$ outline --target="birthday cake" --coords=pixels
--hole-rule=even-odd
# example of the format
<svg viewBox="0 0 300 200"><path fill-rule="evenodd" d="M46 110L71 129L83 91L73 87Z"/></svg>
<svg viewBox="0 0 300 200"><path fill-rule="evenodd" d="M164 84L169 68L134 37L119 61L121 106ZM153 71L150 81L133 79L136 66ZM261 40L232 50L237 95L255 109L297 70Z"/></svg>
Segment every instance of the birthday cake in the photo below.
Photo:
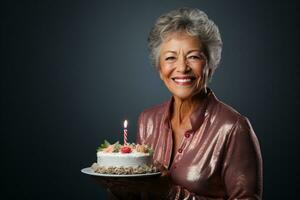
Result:
<svg viewBox="0 0 300 200"><path fill-rule="evenodd" d="M157 168L152 165L152 160L153 150L149 146L144 144L140 145L141 144L128 143L124 145L119 144L119 142L112 144L105 140L100 146L97 150L97 163L94 163L91 167L96 173L109 174L138 174L158 172Z"/></svg>

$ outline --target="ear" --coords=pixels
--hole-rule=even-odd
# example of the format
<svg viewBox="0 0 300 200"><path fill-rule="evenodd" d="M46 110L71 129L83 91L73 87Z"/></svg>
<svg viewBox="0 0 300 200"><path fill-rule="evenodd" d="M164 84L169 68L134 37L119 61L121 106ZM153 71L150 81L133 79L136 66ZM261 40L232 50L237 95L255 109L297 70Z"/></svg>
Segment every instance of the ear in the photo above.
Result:
<svg viewBox="0 0 300 200"><path fill-rule="evenodd" d="M160 69L158 69L160 78L162 81L163 79L162 73Z"/></svg>

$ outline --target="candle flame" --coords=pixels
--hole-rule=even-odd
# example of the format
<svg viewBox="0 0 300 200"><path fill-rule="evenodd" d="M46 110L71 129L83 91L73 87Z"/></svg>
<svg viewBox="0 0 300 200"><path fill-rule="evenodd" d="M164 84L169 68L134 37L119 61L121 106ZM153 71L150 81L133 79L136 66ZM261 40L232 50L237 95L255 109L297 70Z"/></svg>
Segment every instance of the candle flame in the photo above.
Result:
<svg viewBox="0 0 300 200"><path fill-rule="evenodd" d="M126 119L124 122L124 128L127 128L128 122Z"/></svg>

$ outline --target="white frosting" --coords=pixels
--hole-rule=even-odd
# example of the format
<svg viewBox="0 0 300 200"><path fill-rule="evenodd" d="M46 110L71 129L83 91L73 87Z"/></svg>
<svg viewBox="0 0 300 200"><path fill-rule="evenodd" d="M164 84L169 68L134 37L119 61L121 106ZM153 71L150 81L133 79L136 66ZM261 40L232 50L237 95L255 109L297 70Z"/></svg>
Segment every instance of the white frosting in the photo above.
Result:
<svg viewBox="0 0 300 200"><path fill-rule="evenodd" d="M148 153L133 152L131 153L119 153L121 152L115 153L108 153L100 151L98 152L97 153L97 163L99 166L108 167L122 167L120 166L127 167L136 167L146 165L150 165L152 160L152 156Z"/></svg>

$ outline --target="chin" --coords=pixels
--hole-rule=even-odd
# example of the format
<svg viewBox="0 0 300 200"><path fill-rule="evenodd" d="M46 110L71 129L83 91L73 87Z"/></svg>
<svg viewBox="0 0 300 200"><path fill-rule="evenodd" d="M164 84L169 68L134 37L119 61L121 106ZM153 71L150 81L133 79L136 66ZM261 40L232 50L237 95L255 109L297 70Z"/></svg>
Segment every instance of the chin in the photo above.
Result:
<svg viewBox="0 0 300 200"><path fill-rule="evenodd" d="M201 90L197 91L188 91L190 92L186 91L180 91L172 92L172 95L176 98L178 98L182 100L186 100L191 98L196 95L200 93Z"/></svg>
<svg viewBox="0 0 300 200"><path fill-rule="evenodd" d="M189 93L191 94L177 93L172 93L175 98L180 98L178 99L184 100L188 99L194 96L196 94L193 94Z"/></svg>

